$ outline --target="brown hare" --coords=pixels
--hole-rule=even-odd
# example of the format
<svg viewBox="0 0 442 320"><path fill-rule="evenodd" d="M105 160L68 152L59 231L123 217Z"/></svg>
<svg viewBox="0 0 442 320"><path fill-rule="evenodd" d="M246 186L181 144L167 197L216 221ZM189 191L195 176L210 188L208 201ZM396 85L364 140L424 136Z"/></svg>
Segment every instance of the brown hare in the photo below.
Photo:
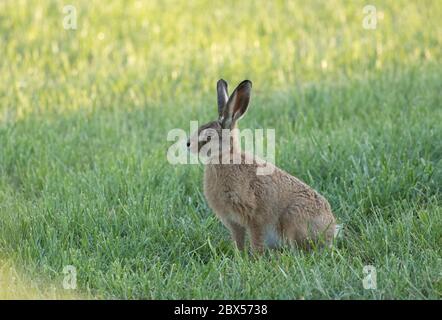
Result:
<svg viewBox="0 0 442 320"><path fill-rule="evenodd" d="M217 83L218 119L202 126L188 139L187 146L191 152L197 153L204 147L211 146L212 148L205 164L204 179L204 193L209 205L216 215L229 230L238 249L244 250L245 232L249 232L252 250L259 253L266 247L273 248L285 243L307 249L314 243L331 245L335 231L336 223L328 201L316 191L303 182L275 166L241 150L237 126L237 122L247 111L251 95L252 82L247 80L241 82L229 97L226 82L221 79ZM257 169L263 165L272 166L271 174L257 175Z"/></svg>

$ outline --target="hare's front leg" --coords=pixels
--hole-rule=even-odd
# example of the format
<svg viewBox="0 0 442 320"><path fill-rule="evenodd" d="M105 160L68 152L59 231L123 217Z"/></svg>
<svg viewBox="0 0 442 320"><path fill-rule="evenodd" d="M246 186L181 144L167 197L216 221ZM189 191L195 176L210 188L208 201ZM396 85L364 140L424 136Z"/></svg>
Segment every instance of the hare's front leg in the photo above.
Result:
<svg viewBox="0 0 442 320"><path fill-rule="evenodd" d="M254 223L249 226L249 229L251 245L253 252L254 252L259 254L263 252L264 248L264 238L263 227L258 224Z"/></svg>
<svg viewBox="0 0 442 320"><path fill-rule="evenodd" d="M241 251L244 249L245 237L245 228L237 223L233 221L229 220L227 220L223 222L229 230L230 230L232 239L235 243L237 248Z"/></svg>

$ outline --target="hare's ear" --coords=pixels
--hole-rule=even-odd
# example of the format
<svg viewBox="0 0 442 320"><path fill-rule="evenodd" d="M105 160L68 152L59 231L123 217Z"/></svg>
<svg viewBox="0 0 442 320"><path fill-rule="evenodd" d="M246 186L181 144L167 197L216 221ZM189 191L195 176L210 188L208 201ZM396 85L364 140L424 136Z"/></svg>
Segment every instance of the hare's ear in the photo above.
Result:
<svg viewBox="0 0 442 320"><path fill-rule="evenodd" d="M230 129L234 127L235 124L247 111L251 95L252 82L248 80L243 80L237 87L233 92L229 99L223 112L222 123L222 127Z"/></svg>
<svg viewBox="0 0 442 320"><path fill-rule="evenodd" d="M228 85L226 81L222 79L219 79L217 83L217 95L218 109L219 117L221 118L222 116L224 107L225 107L228 100Z"/></svg>

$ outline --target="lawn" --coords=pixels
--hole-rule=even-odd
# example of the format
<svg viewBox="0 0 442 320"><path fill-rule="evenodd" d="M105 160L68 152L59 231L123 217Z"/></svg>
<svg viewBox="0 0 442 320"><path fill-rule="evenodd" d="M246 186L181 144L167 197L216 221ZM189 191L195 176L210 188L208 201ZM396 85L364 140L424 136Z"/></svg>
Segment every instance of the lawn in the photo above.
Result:
<svg viewBox="0 0 442 320"><path fill-rule="evenodd" d="M442 299L442 1L436 1L215 1L69 1L76 11L77 29L65 29L67 10L59 1L0 1L0 257L33 283L34 297L47 297L48 286L62 292L48 297L79 296L95 298L191 299L195 298L260 299ZM208 121L216 117L215 83L221 77L228 81L231 88L244 79L253 80L253 95L249 111L241 123L242 128L276 128L276 164L320 191L329 201L344 233L331 250L307 252L287 249L255 257L235 251L228 233L205 202L202 187L203 165L169 165L167 133L174 128L189 130L189 120ZM63 294L64 267L76 267L78 288ZM365 5L375 5L378 19L375 29L363 28ZM376 267L376 288L364 289L364 266Z"/></svg>

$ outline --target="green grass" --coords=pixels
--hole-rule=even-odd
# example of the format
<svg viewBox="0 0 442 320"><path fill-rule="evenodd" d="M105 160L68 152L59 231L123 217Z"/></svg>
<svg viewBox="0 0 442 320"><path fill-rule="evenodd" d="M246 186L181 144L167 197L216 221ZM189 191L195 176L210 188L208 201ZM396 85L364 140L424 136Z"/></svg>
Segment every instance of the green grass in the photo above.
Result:
<svg viewBox="0 0 442 320"><path fill-rule="evenodd" d="M256 1L191 2L177 1L70 1L77 8L78 30L64 30L62 6L58 1L7 1L0 1L0 252L34 279L48 279L60 287L64 265L77 267L79 291L100 298L308 298L351 298L440 299L442 295L442 124L442 1L369 1L376 6L380 17L376 31L362 28L364 1ZM254 82L252 105L241 127L276 128L276 164L310 184L329 199L336 217L344 226L344 235L332 250L307 253L288 249L256 258L236 253L227 232L208 207L202 194L202 166L171 166L167 161L167 132L173 128L189 129L189 120L210 121L216 116L215 82L222 77L232 86L247 78ZM377 270L377 290L363 289L364 265L374 265Z"/></svg>

